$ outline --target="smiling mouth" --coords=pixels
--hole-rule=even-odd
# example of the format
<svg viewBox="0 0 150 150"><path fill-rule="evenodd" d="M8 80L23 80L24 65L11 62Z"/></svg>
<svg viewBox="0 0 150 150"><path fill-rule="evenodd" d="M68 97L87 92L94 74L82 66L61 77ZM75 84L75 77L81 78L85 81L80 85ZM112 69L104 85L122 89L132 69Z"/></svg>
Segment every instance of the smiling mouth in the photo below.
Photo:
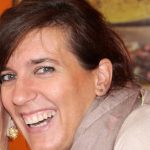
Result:
<svg viewBox="0 0 150 150"><path fill-rule="evenodd" d="M35 113L31 115L23 116L23 120L24 119L26 125L30 128L36 128L46 126L53 117L54 119L55 114L56 116L56 111L52 110L46 110L48 111L43 111Z"/></svg>

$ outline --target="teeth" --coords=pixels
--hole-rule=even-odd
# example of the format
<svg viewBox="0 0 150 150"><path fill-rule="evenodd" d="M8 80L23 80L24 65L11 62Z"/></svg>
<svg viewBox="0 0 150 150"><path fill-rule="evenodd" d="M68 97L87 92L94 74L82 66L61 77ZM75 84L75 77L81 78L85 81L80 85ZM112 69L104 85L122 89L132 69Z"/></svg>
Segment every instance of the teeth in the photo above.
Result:
<svg viewBox="0 0 150 150"><path fill-rule="evenodd" d="M38 117L37 116L33 116L31 120L32 120L31 124L38 122Z"/></svg>
<svg viewBox="0 0 150 150"><path fill-rule="evenodd" d="M41 123L36 125L32 125L29 127L41 127L48 124L46 123L48 122L43 122Z"/></svg>
<svg viewBox="0 0 150 150"><path fill-rule="evenodd" d="M42 121L43 119L42 115L40 113L38 116L38 121Z"/></svg>
<svg viewBox="0 0 150 150"><path fill-rule="evenodd" d="M27 125L31 125L31 127L35 125L32 124L35 124L41 121L45 120L49 118L53 118L55 116L56 112L53 110L49 111L41 112L39 112L35 114L28 116L24 116L23 118L25 122ZM35 126L39 127L37 126L41 126L45 125L46 121L45 123L43 122L38 125Z"/></svg>
<svg viewBox="0 0 150 150"><path fill-rule="evenodd" d="M54 111L51 112L51 117L54 116L55 116L56 112Z"/></svg>
<svg viewBox="0 0 150 150"><path fill-rule="evenodd" d="M47 113L44 113L43 116L44 119L47 119L48 116Z"/></svg>
<svg viewBox="0 0 150 150"><path fill-rule="evenodd" d="M47 116L51 118L52 114L51 116L52 113L50 112L46 115L49 115Z"/></svg>

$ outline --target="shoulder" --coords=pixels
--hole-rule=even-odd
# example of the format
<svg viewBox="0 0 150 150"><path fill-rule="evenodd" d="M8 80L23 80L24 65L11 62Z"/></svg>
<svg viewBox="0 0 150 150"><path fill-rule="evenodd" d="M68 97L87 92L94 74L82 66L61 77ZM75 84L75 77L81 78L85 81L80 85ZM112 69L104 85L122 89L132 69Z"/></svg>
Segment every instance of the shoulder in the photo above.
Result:
<svg viewBox="0 0 150 150"><path fill-rule="evenodd" d="M149 142L150 136L150 92L146 90L142 90L141 93L142 97L141 98L141 106L140 106L136 109L127 117L120 130L115 144L114 150L135 150L133 149L140 150L149 150L150 148L150 140Z"/></svg>

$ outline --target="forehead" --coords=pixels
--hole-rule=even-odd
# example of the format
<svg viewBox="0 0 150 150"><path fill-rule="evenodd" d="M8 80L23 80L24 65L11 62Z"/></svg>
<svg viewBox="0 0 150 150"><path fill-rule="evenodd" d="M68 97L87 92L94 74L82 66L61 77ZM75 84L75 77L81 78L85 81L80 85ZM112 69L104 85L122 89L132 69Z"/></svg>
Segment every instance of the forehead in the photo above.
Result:
<svg viewBox="0 0 150 150"><path fill-rule="evenodd" d="M58 47L65 47L63 46L69 47L69 32L65 32L67 31L64 29L59 28L55 27L47 27L40 29L36 29L28 33L18 45L16 49L15 48L15 52L22 49L27 49L29 47L31 52L31 46L32 48L37 47L39 47L37 50L37 52L40 47L42 48L46 49L48 48L50 50L57 46ZM36 42L36 46L35 44Z"/></svg>
<svg viewBox="0 0 150 150"><path fill-rule="evenodd" d="M33 65L33 61L34 62L38 60L51 60L52 64L54 62L60 66L67 69L68 68L72 69L79 68L83 69L82 65L81 64L76 55L72 52L73 50L69 41L70 41L70 34L62 29L58 28L44 28L41 30L34 30L25 36L25 38L20 42L18 46L13 53L8 61L5 68L9 68L15 70L17 70L24 67L28 69L29 65Z"/></svg>
<svg viewBox="0 0 150 150"><path fill-rule="evenodd" d="M28 33L18 45L16 49L15 49L8 62L8 63L12 60L18 60L21 58L20 62L21 61L23 56L26 56L26 58L32 57L36 58L37 57L41 57L47 53L47 54L56 55L63 55L71 51L71 48L69 40L69 32L65 32L64 29L57 28L51 27L53 28L47 28L49 27L41 29L35 30L34 30Z"/></svg>

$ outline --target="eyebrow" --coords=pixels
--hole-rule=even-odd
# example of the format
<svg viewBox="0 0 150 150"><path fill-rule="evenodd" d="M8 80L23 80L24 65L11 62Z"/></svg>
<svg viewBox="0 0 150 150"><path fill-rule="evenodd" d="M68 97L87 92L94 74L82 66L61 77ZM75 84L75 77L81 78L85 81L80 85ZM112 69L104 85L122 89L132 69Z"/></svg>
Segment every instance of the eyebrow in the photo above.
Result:
<svg viewBox="0 0 150 150"><path fill-rule="evenodd" d="M13 70L11 68L4 66L3 65L0 69L0 73L4 71L6 71Z"/></svg>
<svg viewBox="0 0 150 150"><path fill-rule="evenodd" d="M36 59L33 59L28 63L32 65L33 64L34 65L39 64L45 62L51 62L57 64L58 64L58 61L55 60L50 58L40 58ZM8 71L13 70L11 68L6 66L2 66L0 69L0 73L4 71Z"/></svg>
<svg viewBox="0 0 150 150"><path fill-rule="evenodd" d="M50 58L39 58L37 59L33 59L31 60L31 64L39 64L45 62L52 62L58 64L58 61L55 60Z"/></svg>

